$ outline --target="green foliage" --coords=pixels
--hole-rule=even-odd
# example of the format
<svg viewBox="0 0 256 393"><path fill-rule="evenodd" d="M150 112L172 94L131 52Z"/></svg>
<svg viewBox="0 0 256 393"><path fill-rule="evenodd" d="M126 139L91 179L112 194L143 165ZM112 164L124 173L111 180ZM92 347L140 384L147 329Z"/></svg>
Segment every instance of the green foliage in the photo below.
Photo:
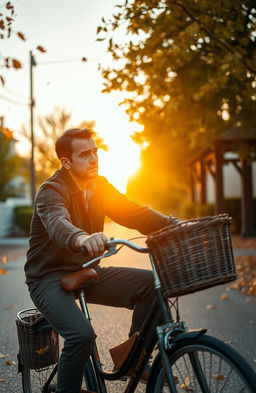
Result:
<svg viewBox="0 0 256 393"><path fill-rule="evenodd" d="M214 215L214 204L210 203L202 204L200 204L196 202L185 202L181 207L180 212L180 216L184 219L188 219L200 217L210 216Z"/></svg>
<svg viewBox="0 0 256 393"><path fill-rule="evenodd" d="M110 21L103 21L98 31L98 38L108 41L108 50L114 61L114 65L100 67L105 83L104 91L108 93L115 90L126 91L126 97L123 101L131 121L136 121L144 126L144 132L134 134L134 140L142 145L146 142L153 148L147 152L150 162L157 162L162 155L169 158L160 170L166 170L166 176L173 171L173 167L178 168L181 181L185 183L186 179L179 164L181 160L183 168L195 150L212 144L213 140L225 130L237 126L256 130L255 103L256 99L256 44L255 31L256 15L255 0L232 1L188 0L184 1L168 0L129 0L120 5ZM150 181L152 174L148 171L146 181ZM125 29L127 33L125 40L121 34Z"/></svg>
<svg viewBox="0 0 256 393"><path fill-rule="evenodd" d="M14 223L22 230L25 235L29 235L30 229L30 225L33 212L33 207L31 206L16 206L14 210Z"/></svg>
<svg viewBox="0 0 256 393"><path fill-rule="evenodd" d="M15 153L11 151L12 149L13 140L11 136L8 136L0 130L0 189L0 201L2 201L9 197L13 196L16 192L10 183L17 175L21 174L20 166L21 164L21 159Z"/></svg>

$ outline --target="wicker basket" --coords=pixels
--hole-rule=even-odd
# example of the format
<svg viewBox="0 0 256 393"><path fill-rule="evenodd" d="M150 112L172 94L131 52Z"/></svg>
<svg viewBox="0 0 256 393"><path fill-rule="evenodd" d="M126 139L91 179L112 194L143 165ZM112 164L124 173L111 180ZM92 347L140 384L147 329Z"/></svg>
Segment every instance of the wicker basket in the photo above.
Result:
<svg viewBox="0 0 256 393"><path fill-rule="evenodd" d="M18 312L16 321L20 351L20 358L21 364L32 369L40 369L45 368L57 362L59 357L59 344L58 335L51 325L50 326L41 313L36 308L32 308Z"/></svg>
<svg viewBox="0 0 256 393"><path fill-rule="evenodd" d="M199 218L181 222L173 226L169 226L162 229L149 235L146 242L154 259L157 272L161 281L163 293L165 297L175 297L199 291L210 287L228 282L236 279L235 267L234 262L230 231L231 217L226 214L216 216Z"/></svg>

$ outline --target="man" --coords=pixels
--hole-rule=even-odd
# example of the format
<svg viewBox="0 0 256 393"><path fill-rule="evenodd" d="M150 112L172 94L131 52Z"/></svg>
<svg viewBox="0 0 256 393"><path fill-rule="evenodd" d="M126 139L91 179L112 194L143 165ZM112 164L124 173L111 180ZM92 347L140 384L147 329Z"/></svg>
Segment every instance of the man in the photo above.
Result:
<svg viewBox="0 0 256 393"><path fill-rule="evenodd" d="M56 152L62 167L51 177L43 183L36 195L34 212L31 224L30 244L25 267L26 279L33 302L65 340L64 348L61 355L58 371L57 393L80 393L84 364L90 355L95 336L91 326L76 304L74 295L62 289L60 283L61 278L68 273L80 269L84 259L80 251L81 247L85 247L92 258L103 254L105 245L108 240L103 231L105 215L121 225L138 230L145 235L162 227L177 219L163 215L146 207L142 207L130 201L113 187L104 177L98 176L98 162L97 149L91 129L72 129L65 132L56 142ZM154 296L152 274L149 270L117 267L97 267L95 269L100 277L98 283L89 285L86 290L87 302L134 309L130 335L139 330Z"/></svg>

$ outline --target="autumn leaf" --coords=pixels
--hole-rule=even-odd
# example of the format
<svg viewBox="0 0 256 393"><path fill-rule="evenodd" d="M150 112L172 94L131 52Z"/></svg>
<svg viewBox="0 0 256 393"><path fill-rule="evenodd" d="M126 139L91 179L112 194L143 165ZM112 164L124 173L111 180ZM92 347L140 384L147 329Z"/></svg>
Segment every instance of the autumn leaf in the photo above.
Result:
<svg viewBox="0 0 256 393"><path fill-rule="evenodd" d="M16 59L12 59L12 63L14 68L17 69L23 68L22 67L21 63L17 60Z"/></svg>
<svg viewBox="0 0 256 393"><path fill-rule="evenodd" d="M6 363L6 365L14 365L17 363L11 360L7 360Z"/></svg>
<svg viewBox="0 0 256 393"><path fill-rule="evenodd" d="M214 305L207 305L206 308L208 310L212 309L216 309L216 306Z"/></svg>
<svg viewBox="0 0 256 393"><path fill-rule="evenodd" d="M8 259L7 260L7 256L5 255L3 255L2 258L2 264L6 264Z"/></svg>
<svg viewBox="0 0 256 393"><path fill-rule="evenodd" d="M81 61L83 62L87 62L89 60L85 57L82 57Z"/></svg>
<svg viewBox="0 0 256 393"><path fill-rule="evenodd" d="M14 8L9 1L6 5L6 8L9 9L13 9Z"/></svg>
<svg viewBox="0 0 256 393"><path fill-rule="evenodd" d="M213 378L216 380L225 380L225 376L223 374L219 374L217 375L213 375Z"/></svg>
<svg viewBox="0 0 256 393"><path fill-rule="evenodd" d="M221 300L223 301L228 299L230 297L225 293L223 293L220 297Z"/></svg>
<svg viewBox="0 0 256 393"><path fill-rule="evenodd" d="M194 389L188 385L192 384L191 383L190 377L188 375L185 379L184 383L179 387L182 389L184 389L188 391L192 391L193 393Z"/></svg>
<svg viewBox="0 0 256 393"><path fill-rule="evenodd" d="M38 354L41 355L45 354L48 350L49 347L47 346L43 348L39 348L41 349L34 351Z"/></svg>
<svg viewBox="0 0 256 393"><path fill-rule="evenodd" d="M8 275L10 273L4 269L0 269L0 274L4 275Z"/></svg>
<svg viewBox="0 0 256 393"><path fill-rule="evenodd" d="M5 358L7 355L0 353L0 359Z"/></svg>
<svg viewBox="0 0 256 393"><path fill-rule="evenodd" d="M4 379L2 378L0 378L0 382L4 382Z"/></svg>
<svg viewBox="0 0 256 393"><path fill-rule="evenodd" d="M41 52L45 53L46 51L43 47L39 45L39 47L38 45L36 49Z"/></svg>
<svg viewBox="0 0 256 393"><path fill-rule="evenodd" d="M12 304L4 306L4 309L9 310L9 309L13 309L15 306Z"/></svg>
<svg viewBox="0 0 256 393"><path fill-rule="evenodd" d="M23 33L21 32L17 32L18 37L24 41L26 41L26 39Z"/></svg>

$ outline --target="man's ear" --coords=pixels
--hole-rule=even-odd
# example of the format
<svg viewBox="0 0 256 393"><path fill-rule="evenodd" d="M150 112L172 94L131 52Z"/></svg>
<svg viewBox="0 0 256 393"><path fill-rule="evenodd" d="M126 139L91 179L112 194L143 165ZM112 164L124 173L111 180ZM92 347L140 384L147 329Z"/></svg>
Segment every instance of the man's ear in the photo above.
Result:
<svg viewBox="0 0 256 393"><path fill-rule="evenodd" d="M64 168L69 170L71 167L71 162L69 158L65 157L61 157L60 160L61 163Z"/></svg>

